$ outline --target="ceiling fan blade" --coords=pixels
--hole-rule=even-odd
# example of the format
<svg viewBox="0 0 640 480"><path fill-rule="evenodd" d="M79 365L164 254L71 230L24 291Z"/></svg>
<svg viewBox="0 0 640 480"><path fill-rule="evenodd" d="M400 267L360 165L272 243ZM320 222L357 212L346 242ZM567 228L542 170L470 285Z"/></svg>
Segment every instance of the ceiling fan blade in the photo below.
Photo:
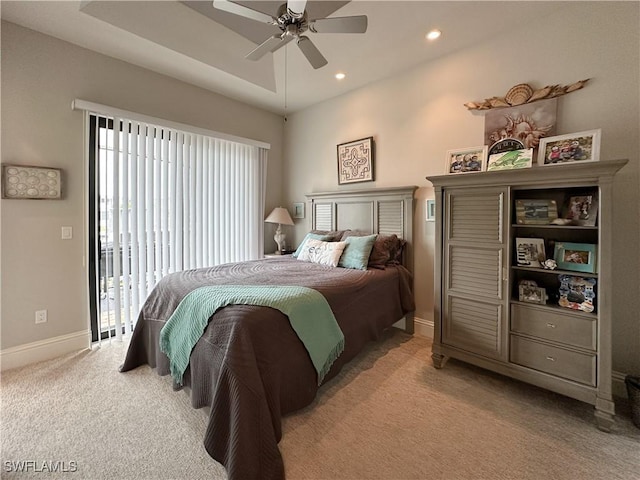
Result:
<svg viewBox="0 0 640 480"><path fill-rule="evenodd" d="M325 18L313 20L309 22L309 30L318 33L365 33L368 25L368 20L366 15L359 15L361 16L335 17Z"/></svg>
<svg viewBox="0 0 640 480"><path fill-rule="evenodd" d="M274 17L233 2L226 0L213 0L213 7L218 9L263 23L273 24L276 20Z"/></svg>
<svg viewBox="0 0 640 480"><path fill-rule="evenodd" d="M320 52L317 48L309 38L305 36L300 36L297 42L298 46L307 59L313 67L315 69L321 68L328 63L324 56Z"/></svg>
<svg viewBox="0 0 640 480"><path fill-rule="evenodd" d="M281 35L273 35L244 57L250 60L256 61L260 59L269 52L273 52L290 41L292 38L288 38L283 39Z"/></svg>
<svg viewBox="0 0 640 480"><path fill-rule="evenodd" d="M301 16L304 13L307 1L308 0L288 0L287 3L287 9L292 12Z"/></svg>

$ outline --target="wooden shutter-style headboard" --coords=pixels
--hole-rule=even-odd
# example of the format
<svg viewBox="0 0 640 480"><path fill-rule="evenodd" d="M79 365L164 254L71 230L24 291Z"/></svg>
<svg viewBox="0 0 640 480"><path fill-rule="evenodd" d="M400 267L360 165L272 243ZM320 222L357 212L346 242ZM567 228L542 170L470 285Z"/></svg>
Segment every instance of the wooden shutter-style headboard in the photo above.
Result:
<svg viewBox="0 0 640 480"><path fill-rule="evenodd" d="M312 229L325 230L344 230L349 229L372 233L388 235L394 234L407 241L404 253L404 265L413 272L413 215L415 186L401 187L311 193L306 195L310 206L312 225Z"/></svg>

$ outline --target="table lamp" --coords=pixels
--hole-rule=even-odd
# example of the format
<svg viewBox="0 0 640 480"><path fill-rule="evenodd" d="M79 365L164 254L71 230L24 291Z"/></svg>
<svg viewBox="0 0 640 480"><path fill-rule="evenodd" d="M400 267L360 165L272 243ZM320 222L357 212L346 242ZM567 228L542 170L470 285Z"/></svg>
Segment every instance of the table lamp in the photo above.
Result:
<svg viewBox="0 0 640 480"><path fill-rule="evenodd" d="M275 254L281 254L285 247L285 241L286 235L282 232L281 227L282 224L287 225L295 225L287 209L280 207L276 207L269 215L265 220L265 222L278 224L275 232L274 239L277 244L278 248Z"/></svg>

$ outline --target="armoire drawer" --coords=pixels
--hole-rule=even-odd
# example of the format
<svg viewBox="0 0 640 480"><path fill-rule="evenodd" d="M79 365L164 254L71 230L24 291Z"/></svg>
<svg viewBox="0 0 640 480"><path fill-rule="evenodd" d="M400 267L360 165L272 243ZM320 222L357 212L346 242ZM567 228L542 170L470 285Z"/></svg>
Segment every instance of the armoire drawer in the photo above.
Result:
<svg viewBox="0 0 640 480"><path fill-rule="evenodd" d="M568 379L594 386L596 385L596 355L577 352L541 343L515 335L510 336L510 361L514 363Z"/></svg>
<svg viewBox="0 0 640 480"><path fill-rule="evenodd" d="M517 304L511 304L510 331L533 336L552 341L578 347L596 350L597 328L597 317L591 317L566 314L560 311L555 311L548 308L533 307Z"/></svg>

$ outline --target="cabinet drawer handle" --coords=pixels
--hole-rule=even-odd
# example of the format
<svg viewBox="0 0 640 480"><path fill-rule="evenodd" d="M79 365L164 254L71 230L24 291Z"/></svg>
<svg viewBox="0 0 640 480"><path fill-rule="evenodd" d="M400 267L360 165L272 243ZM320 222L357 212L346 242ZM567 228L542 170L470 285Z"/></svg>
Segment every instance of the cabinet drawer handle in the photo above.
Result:
<svg viewBox="0 0 640 480"><path fill-rule="evenodd" d="M556 328L556 325L552 323L548 323L545 325L549 328Z"/></svg>
<svg viewBox="0 0 640 480"><path fill-rule="evenodd" d="M555 358L551 356L546 356L546 359L550 361L555 362Z"/></svg>

